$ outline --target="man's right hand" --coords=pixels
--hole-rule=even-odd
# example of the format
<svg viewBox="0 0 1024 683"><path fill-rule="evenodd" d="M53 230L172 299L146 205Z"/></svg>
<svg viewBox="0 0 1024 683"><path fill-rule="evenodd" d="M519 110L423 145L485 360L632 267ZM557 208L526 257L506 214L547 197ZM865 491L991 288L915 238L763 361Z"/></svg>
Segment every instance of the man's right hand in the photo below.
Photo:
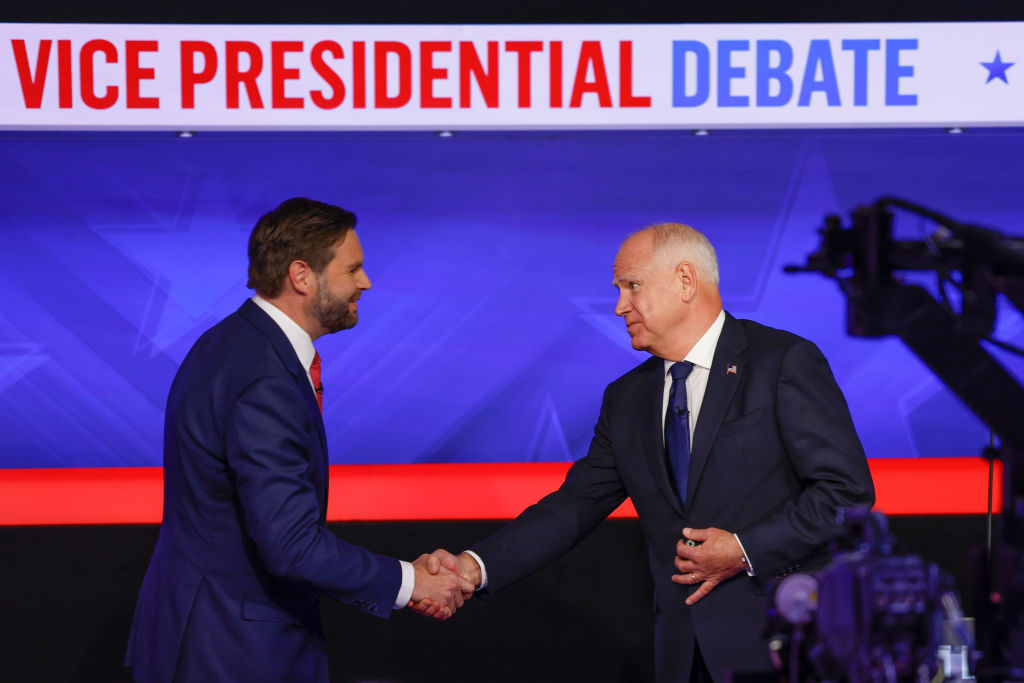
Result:
<svg viewBox="0 0 1024 683"><path fill-rule="evenodd" d="M464 604L464 600L471 596L475 586L458 574L460 567L458 560L445 551L436 551L435 554L423 554L412 563L415 573L413 593L410 605L419 613L440 620L448 619Z"/></svg>
<svg viewBox="0 0 1024 683"><path fill-rule="evenodd" d="M464 601L469 599L482 580L481 570L475 559L467 553L462 553L457 557L445 550L439 549L432 554L420 556L413 567L419 571L417 564L423 560L423 567L432 573L458 572L460 597L456 606L461 607ZM448 608L445 604L429 596L421 598L417 597L417 592L414 587L413 597L408 606L421 614L443 620L454 614L455 608L451 609L450 613L445 614ZM417 572L417 587L419 580Z"/></svg>
<svg viewBox="0 0 1024 683"><path fill-rule="evenodd" d="M464 552L456 557L449 552L443 549L438 549L433 552L431 556L435 558L444 566L450 568L459 573L461 577L472 585L474 591L480 586L482 579L482 573L479 565L471 554ZM472 594L472 590L467 595L465 592L463 598L468 599Z"/></svg>

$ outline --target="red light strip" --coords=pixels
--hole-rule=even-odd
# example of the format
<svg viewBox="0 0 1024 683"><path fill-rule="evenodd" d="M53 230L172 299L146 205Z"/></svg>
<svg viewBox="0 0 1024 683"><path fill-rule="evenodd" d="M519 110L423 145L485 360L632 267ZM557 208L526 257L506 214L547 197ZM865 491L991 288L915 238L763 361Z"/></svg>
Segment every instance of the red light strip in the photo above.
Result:
<svg viewBox="0 0 1024 683"><path fill-rule="evenodd" d="M556 488L563 479L570 463L500 463L490 464L339 465L331 466L328 521L345 521L511 519L523 509ZM71 468L0 470L0 525L155 524L162 520L163 468ZM984 514L987 508L988 462L978 458L890 458L869 460L877 495L876 509L891 515ZM1002 464L996 461L993 510L997 512L1002 508ZM636 511L628 500L612 516L618 518L635 518Z"/></svg>

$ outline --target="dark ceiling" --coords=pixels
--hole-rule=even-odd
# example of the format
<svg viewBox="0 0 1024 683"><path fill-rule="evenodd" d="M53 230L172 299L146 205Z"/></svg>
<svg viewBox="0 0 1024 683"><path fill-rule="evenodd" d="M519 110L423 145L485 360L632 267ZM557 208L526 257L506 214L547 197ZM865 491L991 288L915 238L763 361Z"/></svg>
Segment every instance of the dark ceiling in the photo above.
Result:
<svg viewBox="0 0 1024 683"><path fill-rule="evenodd" d="M600 23L815 22L865 21L995 21L1024 19L1024 3L1017 0L942 0L903 2L896 0L863 0L859 2L829 2L825 0L722 0L701 2L654 0L518 0L490 3L485 0L455 0L435 3L422 0L329 1L321 0L290 0L286 2L260 2L237 0L151 0L147 2L62 0L26 0L0 10L0 21L216 23Z"/></svg>

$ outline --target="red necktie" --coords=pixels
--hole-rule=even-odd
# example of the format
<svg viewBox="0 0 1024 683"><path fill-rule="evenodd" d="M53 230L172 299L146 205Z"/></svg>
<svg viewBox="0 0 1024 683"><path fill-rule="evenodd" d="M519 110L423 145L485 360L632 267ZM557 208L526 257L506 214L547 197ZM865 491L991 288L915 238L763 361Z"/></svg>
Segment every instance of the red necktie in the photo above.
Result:
<svg viewBox="0 0 1024 683"><path fill-rule="evenodd" d="M314 358L310 368L310 374L315 390L316 398L321 414L323 410L323 386L321 380L321 360L318 352L315 352Z"/></svg>

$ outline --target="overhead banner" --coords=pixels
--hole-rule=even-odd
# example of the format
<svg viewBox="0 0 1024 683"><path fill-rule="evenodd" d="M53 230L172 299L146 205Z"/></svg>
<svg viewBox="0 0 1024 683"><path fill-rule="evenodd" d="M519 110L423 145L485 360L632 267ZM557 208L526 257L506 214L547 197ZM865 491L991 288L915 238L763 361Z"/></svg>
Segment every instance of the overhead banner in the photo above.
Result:
<svg viewBox="0 0 1024 683"><path fill-rule="evenodd" d="M122 129L457 130L461 129L874 127L879 126L1019 126L1024 121L1024 22L994 23L731 24L701 25L202 25L0 24L0 129Z"/></svg>

